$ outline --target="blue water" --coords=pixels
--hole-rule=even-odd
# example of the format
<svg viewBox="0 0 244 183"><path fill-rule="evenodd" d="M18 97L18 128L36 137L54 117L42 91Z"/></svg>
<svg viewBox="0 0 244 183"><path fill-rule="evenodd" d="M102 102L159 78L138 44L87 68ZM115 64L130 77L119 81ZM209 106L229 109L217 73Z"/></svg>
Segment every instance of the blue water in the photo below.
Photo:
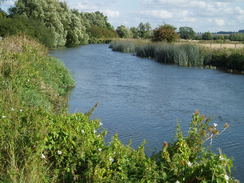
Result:
<svg viewBox="0 0 244 183"><path fill-rule="evenodd" d="M69 109L71 113L76 112L86 112L97 102L100 104L92 116L101 120L109 133L107 138L110 138L113 134L118 133L121 140L127 144L131 138L135 148L146 139L147 143L145 152L150 153L160 150L163 141L174 141L176 125L180 123L184 132L188 129L192 113L197 109L218 124L220 129L226 121L231 124L230 128L213 141L213 150L220 148L225 153L234 160L234 176L244 182L244 79L244 75L238 75L230 74L214 70L181 67L170 65L163 65L148 59L143 59L127 54L111 51L107 45L89 45L76 48L63 49L52 51L50 54L61 59L72 73L76 81L76 86L71 94L69 102Z"/></svg>

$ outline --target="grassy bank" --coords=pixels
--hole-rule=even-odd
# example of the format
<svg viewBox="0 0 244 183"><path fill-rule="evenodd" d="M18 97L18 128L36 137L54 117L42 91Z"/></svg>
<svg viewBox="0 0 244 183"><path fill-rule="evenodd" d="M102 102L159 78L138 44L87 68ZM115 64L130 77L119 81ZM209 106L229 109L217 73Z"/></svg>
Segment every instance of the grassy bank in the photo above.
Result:
<svg viewBox="0 0 244 183"><path fill-rule="evenodd" d="M139 41L126 41L120 40L118 41L114 41L109 45L114 51L118 51L123 52L132 53L140 57L150 58L154 59L159 62L167 64L175 64L181 66L187 66L192 67L190 66L205 67L215 67L229 71L234 72L239 72L239 73L244 71L244 48L232 49L229 48L213 49L199 46L191 44L179 44L157 43L150 43Z"/></svg>
<svg viewBox="0 0 244 183"><path fill-rule="evenodd" d="M89 114L69 114L66 110L66 96L68 89L75 85L69 73L59 61L47 55L47 49L40 44L25 37L9 37L0 42L0 142L0 182L9 183L32 182L98 182L183 182L188 183L203 182L235 182L231 174L232 161L223 154L211 152L204 144L221 132L218 128L198 112L193 114L188 135L184 137L179 127L177 131L176 140L171 143L165 142L160 152L151 157L146 156L143 145L137 149L122 144L116 136L107 144L104 139L107 132L103 130L101 121L89 120ZM226 129L229 125L225 125L222 129Z"/></svg>

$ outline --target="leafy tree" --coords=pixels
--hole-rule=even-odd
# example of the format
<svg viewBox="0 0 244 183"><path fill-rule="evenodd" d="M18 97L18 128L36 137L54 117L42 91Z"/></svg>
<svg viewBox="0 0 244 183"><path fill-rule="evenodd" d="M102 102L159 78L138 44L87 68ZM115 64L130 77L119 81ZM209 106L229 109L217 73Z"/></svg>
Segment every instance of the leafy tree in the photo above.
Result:
<svg viewBox="0 0 244 183"><path fill-rule="evenodd" d="M178 34L176 32L176 28L174 26L167 24L163 25L162 25L157 28L153 31L153 36L152 40L155 41L164 41L171 42L175 41L178 37Z"/></svg>
<svg viewBox="0 0 244 183"><path fill-rule="evenodd" d="M149 23L145 23L144 25L144 23L140 23L138 27L138 31L140 39L141 38L150 38L152 34L151 25Z"/></svg>
<svg viewBox="0 0 244 183"><path fill-rule="evenodd" d="M131 27L130 30L131 34L132 32L132 37L135 38L139 38L139 31L137 27Z"/></svg>
<svg viewBox="0 0 244 183"><path fill-rule="evenodd" d="M180 37L183 39L193 39L195 37L195 33L193 29L190 27L180 27L179 30Z"/></svg>
<svg viewBox="0 0 244 183"><path fill-rule="evenodd" d="M213 38L213 36L210 32L206 32L202 34L202 39L205 40L212 40Z"/></svg>
<svg viewBox="0 0 244 183"><path fill-rule="evenodd" d="M131 32L130 31L126 26L122 25L117 27L116 31L120 38L127 38L131 37Z"/></svg>
<svg viewBox="0 0 244 183"><path fill-rule="evenodd" d="M78 16L70 10L64 2L60 2L57 0L34 0L30 1L22 0L17 0L15 7L10 9L11 14L15 14L22 15L26 16L30 18L38 19L41 21L54 32L55 46L74 45L82 44L83 43L87 43L89 38L86 32L86 28L82 25Z"/></svg>
<svg viewBox="0 0 244 183"><path fill-rule="evenodd" d="M235 34L231 34L229 38L230 38L231 41L244 41L244 33L233 33Z"/></svg>

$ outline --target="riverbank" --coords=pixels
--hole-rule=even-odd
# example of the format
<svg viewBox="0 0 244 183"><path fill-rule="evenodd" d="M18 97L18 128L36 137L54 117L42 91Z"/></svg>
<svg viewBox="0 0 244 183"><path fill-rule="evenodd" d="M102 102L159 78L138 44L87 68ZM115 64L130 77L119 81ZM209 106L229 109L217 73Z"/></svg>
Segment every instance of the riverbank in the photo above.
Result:
<svg viewBox="0 0 244 183"><path fill-rule="evenodd" d="M161 152L150 158L145 155L143 145L136 149L122 144L116 136L107 144L104 139L106 132L101 128L102 124L99 120L89 120L90 113L84 114L79 113L73 114L67 113L66 102L67 91L74 86L74 82L70 74L64 66L56 59L47 55L47 49L38 43L26 37L10 37L3 40L0 44L0 81L1 85L0 92L0 144L0 182L7 182L121 182L201 182L213 180L224 182L234 182L230 169L232 165L231 160L221 153L215 154L204 148L204 142L211 136L217 135L218 129L198 112L193 114L192 124L188 134L185 138L178 127L177 140L171 143L165 142Z"/></svg>
<svg viewBox="0 0 244 183"><path fill-rule="evenodd" d="M116 40L118 41L113 41L110 45L113 51L117 51L131 53L137 56L145 58L151 58L161 63L170 64L175 64L181 66L194 67L198 67L215 68L227 71L228 72L240 73L244 73L244 48L233 49L227 48L215 49L203 47L192 44L182 44L174 43L176 44L160 43L154 43L141 41L131 40Z"/></svg>

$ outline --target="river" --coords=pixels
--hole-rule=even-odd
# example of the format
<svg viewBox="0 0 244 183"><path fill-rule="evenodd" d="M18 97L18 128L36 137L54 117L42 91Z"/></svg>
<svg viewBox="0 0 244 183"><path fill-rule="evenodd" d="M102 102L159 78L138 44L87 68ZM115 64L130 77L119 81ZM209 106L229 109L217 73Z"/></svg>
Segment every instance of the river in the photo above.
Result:
<svg viewBox="0 0 244 183"><path fill-rule="evenodd" d="M238 75L230 74L215 70L181 67L170 65L164 65L148 59L144 59L133 56L129 54L114 52L105 45L89 45L76 48L72 48L55 50L50 52L51 55L61 59L71 72L76 82L76 86L70 95L69 106L70 113L79 112L86 112L96 103L100 103L95 111L93 117L101 120L104 128L109 131L107 138L110 138L113 134L118 133L122 142L126 144L132 139L132 146L137 147L145 140L147 141L145 150L149 154L161 149L163 141L172 141L175 136L176 124L180 123L184 132L186 133L190 123L192 113L197 109L218 124L220 130L226 121L232 126L213 141L213 150L220 148L225 153L234 160L234 166L233 173L235 177L244 182L244 79L244 75Z"/></svg>

